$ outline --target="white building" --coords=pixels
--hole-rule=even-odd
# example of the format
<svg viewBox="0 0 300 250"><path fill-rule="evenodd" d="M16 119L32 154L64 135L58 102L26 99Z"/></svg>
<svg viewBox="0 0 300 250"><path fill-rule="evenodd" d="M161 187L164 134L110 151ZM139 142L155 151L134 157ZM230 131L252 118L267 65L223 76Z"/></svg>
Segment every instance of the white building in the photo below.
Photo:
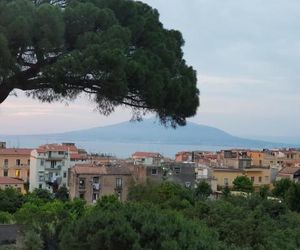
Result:
<svg viewBox="0 0 300 250"><path fill-rule="evenodd" d="M159 166L160 164L164 162L163 157L162 155L158 153L148 152L135 152L132 156L133 160L135 165L140 165L140 164L145 165L152 166L150 165L155 165Z"/></svg>
<svg viewBox="0 0 300 250"><path fill-rule="evenodd" d="M32 191L36 188L43 188L52 191L54 186L68 186L68 172L69 168L79 163L88 163L88 158L86 153L80 153L74 143L64 143L62 144L49 144L43 145L36 149L31 152L30 163L30 185L29 190Z"/></svg>

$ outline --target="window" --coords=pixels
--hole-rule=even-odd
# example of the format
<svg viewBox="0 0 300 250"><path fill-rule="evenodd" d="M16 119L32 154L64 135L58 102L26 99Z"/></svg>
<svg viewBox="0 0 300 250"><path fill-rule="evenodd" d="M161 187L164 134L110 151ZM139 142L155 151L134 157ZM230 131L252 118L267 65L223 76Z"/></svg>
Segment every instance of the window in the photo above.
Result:
<svg viewBox="0 0 300 250"><path fill-rule="evenodd" d="M122 178L116 178L116 188L122 188Z"/></svg>
<svg viewBox="0 0 300 250"><path fill-rule="evenodd" d="M44 166L44 159L41 159L40 165L43 166Z"/></svg>
<svg viewBox="0 0 300 250"><path fill-rule="evenodd" d="M227 186L229 185L228 178L224 178L224 185Z"/></svg>
<svg viewBox="0 0 300 250"><path fill-rule="evenodd" d="M55 167L57 162L55 161L51 161L51 168L54 168Z"/></svg>
<svg viewBox="0 0 300 250"><path fill-rule="evenodd" d="M93 183L99 183L99 177L93 177Z"/></svg>
<svg viewBox="0 0 300 250"><path fill-rule="evenodd" d="M16 170L15 172L15 176L19 178L20 176L20 170Z"/></svg>
<svg viewBox="0 0 300 250"><path fill-rule="evenodd" d="M67 176L67 172L63 172L63 178L66 178Z"/></svg>
<svg viewBox="0 0 300 250"><path fill-rule="evenodd" d="M39 178L39 182L43 182L44 180L44 176L40 175Z"/></svg>
<svg viewBox="0 0 300 250"><path fill-rule="evenodd" d="M58 154L60 155L64 155L64 152L63 151L59 151Z"/></svg>
<svg viewBox="0 0 300 250"><path fill-rule="evenodd" d="M4 162L4 167L8 167L8 159L5 159Z"/></svg>
<svg viewBox="0 0 300 250"><path fill-rule="evenodd" d="M85 197L84 193L80 193L79 196L79 198L84 199L84 195Z"/></svg>
<svg viewBox="0 0 300 250"><path fill-rule="evenodd" d="M174 170L175 173L178 174L181 172L181 168L179 167L175 167Z"/></svg>
<svg viewBox="0 0 300 250"><path fill-rule="evenodd" d="M39 188L41 189L42 188L42 184L39 184Z"/></svg>
<svg viewBox="0 0 300 250"><path fill-rule="evenodd" d="M99 194L97 193L93 193L92 198L93 203L94 203L98 200L99 196Z"/></svg>
<svg viewBox="0 0 300 250"><path fill-rule="evenodd" d="M30 166L30 159L27 160L27 165Z"/></svg>
<svg viewBox="0 0 300 250"><path fill-rule="evenodd" d="M80 178L79 181L79 187L80 189L84 189L85 187L85 178Z"/></svg>
<svg viewBox="0 0 300 250"><path fill-rule="evenodd" d="M8 176L8 171L9 170L5 169L3 171L3 176Z"/></svg>
<svg viewBox="0 0 300 250"><path fill-rule="evenodd" d="M151 175L157 175L158 174L158 170L156 168L152 168L151 171Z"/></svg>
<svg viewBox="0 0 300 250"><path fill-rule="evenodd" d="M269 180L269 176L265 176L265 182L268 182Z"/></svg>
<svg viewBox="0 0 300 250"><path fill-rule="evenodd" d="M253 182L255 181L255 177L252 176L251 179L252 183Z"/></svg>
<svg viewBox="0 0 300 250"><path fill-rule="evenodd" d="M262 177L258 177L258 181L261 182L262 182Z"/></svg>
<svg viewBox="0 0 300 250"><path fill-rule="evenodd" d="M20 166L21 164L21 163L20 159L17 159L16 162L16 166Z"/></svg>

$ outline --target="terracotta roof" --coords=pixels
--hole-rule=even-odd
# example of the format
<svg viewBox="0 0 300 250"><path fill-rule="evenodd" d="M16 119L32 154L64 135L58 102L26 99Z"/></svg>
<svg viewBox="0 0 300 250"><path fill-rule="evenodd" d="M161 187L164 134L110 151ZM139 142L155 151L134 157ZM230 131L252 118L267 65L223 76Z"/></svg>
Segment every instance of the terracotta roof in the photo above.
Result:
<svg viewBox="0 0 300 250"><path fill-rule="evenodd" d="M287 167L283 168L282 170L280 170L279 174L285 174L283 175L288 174L294 174L298 171L300 171L300 167Z"/></svg>
<svg viewBox="0 0 300 250"><path fill-rule="evenodd" d="M131 173L130 168L127 166L98 166L90 164L77 164L71 169L77 174L87 174L106 175L130 175Z"/></svg>
<svg viewBox="0 0 300 250"><path fill-rule="evenodd" d="M38 153L43 153L51 151L63 151L68 152L66 151L77 153L78 151L77 147L73 145L67 146L68 145L54 144L44 144L46 145L41 145L37 150Z"/></svg>
<svg viewBox="0 0 300 250"><path fill-rule="evenodd" d="M0 184L4 185L7 184L23 184L24 182L23 180L15 178L7 177L0 177Z"/></svg>
<svg viewBox="0 0 300 250"><path fill-rule="evenodd" d="M24 148L7 148L3 149L0 149L0 155L26 155L30 156L31 152L34 149Z"/></svg>
<svg viewBox="0 0 300 250"><path fill-rule="evenodd" d="M143 157L162 157L162 155L158 153L154 152L136 152L131 156L134 157L138 157L136 158Z"/></svg>
<svg viewBox="0 0 300 250"><path fill-rule="evenodd" d="M88 159L88 156L85 154L70 154L70 158L73 159L84 159L82 160Z"/></svg>

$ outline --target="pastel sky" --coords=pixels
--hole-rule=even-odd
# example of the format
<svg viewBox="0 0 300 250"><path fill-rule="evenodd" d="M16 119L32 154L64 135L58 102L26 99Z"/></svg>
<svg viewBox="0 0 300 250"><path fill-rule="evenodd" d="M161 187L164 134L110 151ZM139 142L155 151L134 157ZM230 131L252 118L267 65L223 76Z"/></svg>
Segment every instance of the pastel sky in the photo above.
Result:
<svg viewBox="0 0 300 250"><path fill-rule="evenodd" d="M300 119L300 18L300 0L294 0L157 0L143 0L148 4L158 9L161 15L161 20L167 28L177 29L181 31L186 42L184 49L186 61L198 71L198 85L201 92L200 100L201 105L196 116L189 120L199 123L214 126L236 135L270 135L287 136L300 135L299 127ZM0 134L17 134L55 132L102 126L131 119L130 111L123 109L117 109L115 113L108 117L101 116L94 109L93 104L82 98L68 105L63 103L43 104L25 97L22 93L18 92L19 97L10 96L0 107Z"/></svg>

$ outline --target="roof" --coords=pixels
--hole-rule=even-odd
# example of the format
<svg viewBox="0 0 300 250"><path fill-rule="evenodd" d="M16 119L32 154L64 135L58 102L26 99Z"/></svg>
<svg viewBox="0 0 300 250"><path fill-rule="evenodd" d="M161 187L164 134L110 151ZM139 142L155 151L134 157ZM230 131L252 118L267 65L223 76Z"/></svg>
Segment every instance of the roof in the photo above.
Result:
<svg viewBox="0 0 300 250"><path fill-rule="evenodd" d="M6 148L2 149L1 147L0 151L0 155L21 155L30 156L31 152L34 149L24 148Z"/></svg>
<svg viewBox="0 0 300 250"><path fill-rule="evenodd" d="M279 174L287 175L294 174L298 171L300 171L300 167L287 167L283 168L283 169L279 171Z"/></svg>
<svg viewBox="0 0 300 250"><path fill-rule="evenodd" d="M91 164L77 164L71 169L77 174L86 174L105 175L131 175L131 172L129 167L125 165L126 166L98 166Z"/></svg>
<svg viewBox="0 0 300 250"><path fill-rule="evenodd" d="M75 152L77 153L78 151L77 147L74 145L69 145L53 144L44 144L46 145L41 145L37 150L38 153L45 153L51 151L63 151L68 152L66 151Z"/></svg>
<svg viewBox="0 0 300 250"><path fill-rule="evenodd" d="M134 157L138 157L136 158L142 157L140 158L145 157L162 157L162 155L158 153L154 152L136 152L131 156Z"/></svg>
<svg viewBox="0 0 300 250"><path fill-rule="evenodd" d="M70 154L70 158L73 159L85 159L83 160L88 159L88 156L85 154L80 154L72 153L74 154Z"/></svg>
<svg viewBox="0 0 300 250"><path fill-rule="evenodd" d="M0 184L4 185L9 184L24 184L24 181L20 179L8 177L0 177Z"/></svg>

